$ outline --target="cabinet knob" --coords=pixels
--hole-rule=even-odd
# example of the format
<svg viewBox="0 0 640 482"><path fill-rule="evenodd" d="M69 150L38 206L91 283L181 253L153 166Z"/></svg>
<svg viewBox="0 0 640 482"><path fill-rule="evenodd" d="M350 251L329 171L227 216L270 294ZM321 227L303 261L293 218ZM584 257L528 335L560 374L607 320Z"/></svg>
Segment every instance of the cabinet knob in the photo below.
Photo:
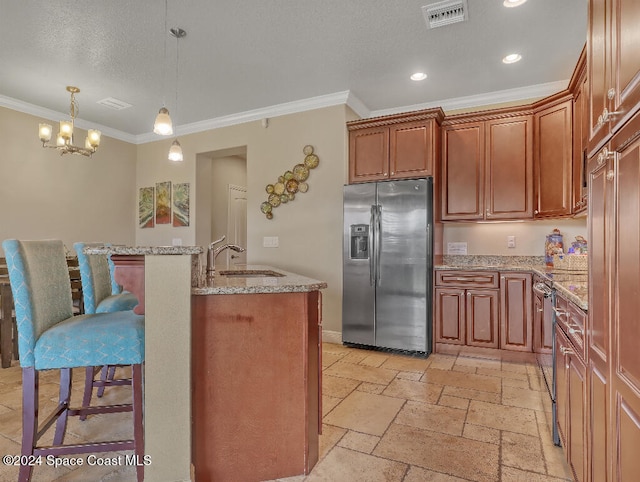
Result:
<svg viewBox="0 0 640 482"><path fill-rule="evenodd" d="M603 152L600 152L597 157L597 159L598 165L602 165L604 162L605 156Z"/></svg>
<svg viewBox="0 0 640 482"><path fill-rule="evenodd" d="M615 178L615 174L613 170L609 170L606 175L606 179L609 181L611 181Z"/></svg>
<svg viewBox="0 0 640 482"><path fill-rule="evenodd" d="M538 215L539 214L539 210L534 210L534 215Z"/></svg>
<svg viewBox="0 0 640 482"><path fill-rule="evenodd" d="M602 126L604 122L603 120L603 116L602 114L598 116L597 122L597 126Z"/></svg>
<svg viewBox="0 0 640 482"><path fill-rule="evenodd" d="M609 100L613 100L616 92L614 88L610 88L607 93L607 97Z"/></svg>
<svg viewBox="0 0 640 482"><path fill-rule="evenodd" d="M536 311L538 312L542 312L545 310L542 308L537 308Z"/></svg>

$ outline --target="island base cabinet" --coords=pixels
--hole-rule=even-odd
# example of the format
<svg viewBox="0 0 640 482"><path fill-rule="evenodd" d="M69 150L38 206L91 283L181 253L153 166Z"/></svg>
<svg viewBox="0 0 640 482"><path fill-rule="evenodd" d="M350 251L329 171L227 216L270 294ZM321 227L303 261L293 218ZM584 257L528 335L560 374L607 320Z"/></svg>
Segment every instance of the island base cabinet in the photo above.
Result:
<svg viewBox="0 0 640 482"><path fill-rule="evenodd" d="M302 293L247 294L227 295L193 295L192 300L192 380L193 462L196 481L222 481L231 480L254 481L277 479L309 473L318 460L318 438L320 423L320 326L319 291Z"/></svg>

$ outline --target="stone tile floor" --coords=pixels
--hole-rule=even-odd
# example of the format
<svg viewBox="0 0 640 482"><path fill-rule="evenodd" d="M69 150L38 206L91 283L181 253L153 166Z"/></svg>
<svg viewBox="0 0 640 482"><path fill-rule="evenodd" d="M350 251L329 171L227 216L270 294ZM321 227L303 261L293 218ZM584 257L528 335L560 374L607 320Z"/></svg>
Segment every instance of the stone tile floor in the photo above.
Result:
<svg viewBox="0 0 640 482"><path fill-rule="evenodd" d="M287 477L286 482L345 481L457 482L461 481L498 482L547 482L572 480L561 449L552 445L550 429L550 401L534 359L530 354L505 353L489 350L465 350L456 354L435 354L423 359L382 352L360 350L326 343L323 347L323 433L320 440L320 459L309 476ZM21 371L16 363L11 368L0 370L0 451L2 455L19 453L21 432ZM135 471L129 466L85 466L78 468L41 466L34 469L33 481L135 481ZM130 414L95 415L82 423L72 416L67 437L76 441L92 440L96 437L131 437ZM45 374L41 382L41 403L46 408L54 407L57 390L55 372ZM130 394L129 387L114 387L106 391L101 403L125 401ZM78 403L83 385L83 372L74 373L73 402ZM0 481L14 481L17 477L17 468L0 465Z"/></svg>

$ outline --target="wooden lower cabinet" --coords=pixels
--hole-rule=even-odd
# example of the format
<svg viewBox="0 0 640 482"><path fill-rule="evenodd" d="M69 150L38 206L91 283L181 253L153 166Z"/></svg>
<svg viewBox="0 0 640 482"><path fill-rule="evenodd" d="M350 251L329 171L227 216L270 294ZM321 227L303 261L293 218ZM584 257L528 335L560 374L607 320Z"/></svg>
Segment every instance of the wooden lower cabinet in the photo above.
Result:
<svg viewBox="0 0 640 482"><path fill-rule="evenodd" d="M500 272L500 315L501 323L500 348L511 350L532 352L532 278L531 274L518 272Z"/></svg>
<svg viewBox="0 0 640 482"><path fill-rule="evenodd" d="M466 305L467 309L466 324L467 330L466 345L493 348L498 348L499 344L498 330L499 324L499 290L475 289L477 290L467 290L466 295Z"/></svg>
<svg viewBox="0 0 640 482"><path fill-rule="evenodd" d="M530 273L516 272L497 272L482 270L444 270L436 272L434 317L435 323L435 344L449 344L531 352L533 335L532 324L532 277Z"/></svg>
<svg viewBox="0 0 640 482"><path fill-rule="evenodd" d="M304 293L244 294L222 295L193 295L192 300L192 454L196 481L251 480L270 480L308 474L318 460L321 422L321 384L320 291Z"/></svg>
<svg viewBox="0 0 640 482"><path fill-rule="evenodd" d="M556 384L557 423L561 441L564 448L567 461L577 482L585 482L586 466L586 426L587 421L586 384L586 369L583 359L577 354L574 346L560 327L556 324L556 357L555 362Z"/></svg>

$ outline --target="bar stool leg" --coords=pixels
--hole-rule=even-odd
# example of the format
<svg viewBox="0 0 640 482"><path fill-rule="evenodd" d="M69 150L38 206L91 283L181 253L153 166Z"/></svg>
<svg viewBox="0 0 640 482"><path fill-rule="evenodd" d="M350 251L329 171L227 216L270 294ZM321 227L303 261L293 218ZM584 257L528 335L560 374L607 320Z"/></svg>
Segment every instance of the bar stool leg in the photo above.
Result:
<svg viewBox="0 0 640 482"><path fill-rule="evenodd" d="M27 458L33 455L33 451L35 446L35 439L37 432L38 421L37 417L38 409L38 374L34 367L27 367L22 369L23 398L22 402L23 406L23 425L22 448L21 455ZM33 466L30 464L21 464L19 471L18 482L30 482Z"/></svg>
<svg viewBox="0 0 640 482"><path fill-rule="evenodd" d="M143 383L142 364L136 364L132 366L132 380L134 429L134 451L137 461L137 478L138 482L144 481L144 437L143 414Z"/></svg>
<svg viewBox="0 0 640 482"><path fill-rule="evenodd" d="M60 387L59 404L63 404L65 407L63 412L59 416L56 422L56 429L53 441L53 445L62 445L64 440L68 417L68 410L70 402L72 381L71 368L60 369Z"/></svg>

